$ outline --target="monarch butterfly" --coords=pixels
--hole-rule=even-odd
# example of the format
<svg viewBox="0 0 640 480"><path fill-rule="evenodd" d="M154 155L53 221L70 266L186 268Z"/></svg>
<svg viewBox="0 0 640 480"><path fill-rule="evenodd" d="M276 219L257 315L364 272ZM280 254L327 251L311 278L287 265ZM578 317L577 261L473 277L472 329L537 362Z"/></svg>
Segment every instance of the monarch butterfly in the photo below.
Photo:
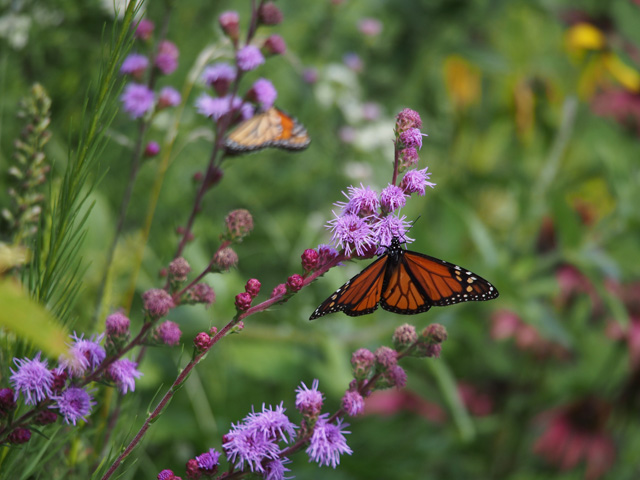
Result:
<svg viewBox="0 0 640 480"><path fill-rule="evenodd" d="M341 311L350 316L357 316L371 313L376 310L379 303L384 310L407 315L425 312L433 306L445 306L468 301L483 301L495 298L500 294L490 282L471 272L458 266L427 255L402 249L398 238L393 238L391 244L383 255L347 282L321 304L310 316L310 320L332 313Z"/></svg>
<svg viewBox="0 0 640 480"><path fill-rule="evenodd" d="M274 147L289 150L303 150L310 144L310 139L306 130L297 120L275 107L271 107L264 112L260 113L241 123L225 140L225 149L231 153L241 153L258 150L268 147Z"/></svg>

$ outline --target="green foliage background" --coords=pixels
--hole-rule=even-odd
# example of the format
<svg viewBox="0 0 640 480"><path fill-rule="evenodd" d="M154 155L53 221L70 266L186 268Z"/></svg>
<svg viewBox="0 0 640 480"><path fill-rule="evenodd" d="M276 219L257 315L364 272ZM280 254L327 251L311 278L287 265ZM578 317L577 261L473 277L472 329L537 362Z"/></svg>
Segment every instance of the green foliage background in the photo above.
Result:
<svg viewBox="0 0 640 480"><path fill-rule="evenodd" d="M296 478L456 479L461 478L582 478L580 469L561 474L531 452L543 429L540 413L592 394L613 402L630 374L627 346L605 336L606 319L626 325L630 320L620 300L605 288L606 278L628 283L640 281L638 133L592 113L588 99L578 93L585 66L566 50L564 16L574 2L487 1L303 2L282 0L285 23L260 32L281 34L289 45L287 55L273 58L244 80L246 89L256 77L268 77L279 91L277 104L303 122L313 139L309 150L296 154L268 151L227 160L222 183L208 194L185 256L197 272L216 249L226 213L244 207L253 213L256 230L238 246L239 266L227 274L207 276L218 297L212 308L180 307L169 316L183 329L183 349L151 349L145 357L136 391L119 400L102 388L97 395L101 405L61 457L44 456L26 478L86 478L104 453L127 443L191 354L191 340L198 332L225 325L236 311L232 301L250 277L261 280L264 298L292 273L301 273L300 253L330 239L324 226L348 185L363 183L382 189L391 179L394 116L405 106L420 111L426 134L419 167L428 166L437 187L422 197L413 197L402 213L415 222L412 249L460 264L491 280L502 293L496 301L461 305L407 318L381 311L354 319L337 313L310 323L307 317L321 301L366 264L356 261L333 270L285 304L248 319L242 333L225 339L209 353L127 463L123 478L153 478L165 467L181 473L187 459L221 443L221 436L255 406L283 402L296 421L294 388L318 377L328 412L337 409L350 380L350 355L355 349L389 344L393 329L407 321L420 329L432 322L444 323L449 333L440 360L407 360L408 390L442 407L447 419L438 423L408 411L351 418L348 441L355 454L343 457L337 471L307 463L306 454L297 454L289 466ZM3 38L0 59L0 164L4 172L21 125L14 120L17 102L35 81L42 83L53 99L52 139L47 152L53 162L52 189L56 190L82 127L85 91L93 95L106 58L112 20L97 2L58 1L26 3L22 13L34 19L25 45L18 49ZM137 128L122 111L103 132L109 141L89 173L85 242L73 253L85 268L78 270L83 288L66 320L76 332L90 332L105 254L113 234ZM197 85L188 100L151 228L131 310L133 331L142 319L140 293L163 284L158 275L176 251L176 227L185 223L194 194L193 174L207 165L213 139L209 122L195 113L193 102L203 88ZM217 16L223 9L238 9L245 29L250 3L197 1L174 3L167 35L181 49L179 70L161 81L180 89L201 51L216 44L214 55L222 54ZM106 291L111 312L124 304L159 162L155 158L143 163L115 260L115 274ZM497 342L489 336L493 312L510 309L547 339L565 348L568 356L539 358L508 341ZM638 475L637 451L640 446L637 413L615 410L607 423L619 452L609 478L632 479ZM620 35L640 46L640 9L630 1L582 2L580 9L593 18L607 17ZM587 276L604 303L604 313L596 314L588 294L579 295L569 307L560 305L556 267L569 262ZM460 108L448 89L444 64L454 56L467 60L477 74L479 90L472 104ZM471 383L492 398L491 414L474 418L457 398L455 383ZM555 225L556 248L542 253L536 243L546 217ZM378 37L364 37L356 27L362 17L380 18L384 28ZM108 410L120 407L120 423L106 446L101 443ZM160 116L146 138L162 142L172 118L170 113ZM377 102L382 112L379 120L365 121L359 113L364 102ZM357 52L365 66L358 74L341 63L344 53ZM579 201L593 209L594 221L585 225L573 206ZM344 125L356 128L357 142L346 145L338 136ZM517 89L524 86L532 97L532 108L523 113ZM156 21L164 13L163 1L147 4L147 16ZM312 86L302 81L302 69L317 68L319 80ZM49 440L43 438L24 446L24 453L36 455ZM77 429L59 428L53 438L71 437ZM2 357L5 386L10 354ZM10 201L3 185L0 203ZM526 127L516 123L525 114Z"/></svg>

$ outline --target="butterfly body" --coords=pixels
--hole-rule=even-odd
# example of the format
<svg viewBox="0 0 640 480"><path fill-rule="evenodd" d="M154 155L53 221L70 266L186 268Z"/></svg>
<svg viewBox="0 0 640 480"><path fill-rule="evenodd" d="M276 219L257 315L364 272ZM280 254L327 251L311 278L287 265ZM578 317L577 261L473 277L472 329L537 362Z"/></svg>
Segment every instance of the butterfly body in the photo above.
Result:
<svg viewBox="0 0 640 480"><path fill-rule="evenodd" d="M225 147L228 153L242 153L259 150L268 147L272 147L290 150L303 150L310 144L310 139L304 126L295 119L276 107L272 107L264 112L257 114L240 124L225 140Z"/></svg>
<svg viewBox="0 0 640 480"><path fill-rule="evenodd" d="M310 317L310 320L332 313L341 311L350 316L357 316L371 313L377 309L379 305L385 310L395 313L409 315L425 312L433 306L445 306L468 301L484 301L498 297L498 291L491 283L479 276L454 264L423 254L402 249L398 238L393 238L391 244L383 255L346 283L320 305Z"/></svg>

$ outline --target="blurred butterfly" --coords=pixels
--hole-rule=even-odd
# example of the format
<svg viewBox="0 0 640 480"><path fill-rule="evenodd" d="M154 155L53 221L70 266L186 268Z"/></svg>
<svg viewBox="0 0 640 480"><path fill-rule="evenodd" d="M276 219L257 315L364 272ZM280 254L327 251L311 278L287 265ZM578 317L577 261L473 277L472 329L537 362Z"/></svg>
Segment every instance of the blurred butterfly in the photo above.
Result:
<svg viewBox="0 0 640 480"><path fill-rule="evenodd" d="M332 313L341 311L350 316L357 316L371 313L377 309L379 304L385 310L400 314L409 315L425 312L433 306L445 306L468 301L484 301L498 297L499 293L491 283L477 275L454 264L423 254L402 249L398 238L393 238L391 244L383 255L346 283L320 305L310 316L310 320Z"/></svg>
<svg viewBox="0 0 640 480"><path fill-rule="evenodd" d="M240 124L225 140L225 146L228 153L242 153L270 147L274 147L289 150L301 150L308 147L310 139L304 126L284 112L275 107L271 107L267 111L257 114Z"/></svg>

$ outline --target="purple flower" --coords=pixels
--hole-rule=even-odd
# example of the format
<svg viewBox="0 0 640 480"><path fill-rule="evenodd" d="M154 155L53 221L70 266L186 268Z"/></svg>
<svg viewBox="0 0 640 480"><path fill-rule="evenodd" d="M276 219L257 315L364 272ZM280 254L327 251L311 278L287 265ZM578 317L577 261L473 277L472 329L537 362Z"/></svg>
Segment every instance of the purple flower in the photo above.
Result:
<svg viewBox="0 0 640 480"><path fill-rule="evenodd" d="M276 34L272 34L264 41L263 48L265 52L273 55L277 55L285 53L286 49L286 44L284 40L281 36Z"/></svg>
<svg viewBox="0 0 640 480"><path fill-rule="evenodd" d="M400 140L406 149L407 148L414 147L420 150L422 146L422 136L427 136L427 134L422 134L418 128L410 128L400 133Z"/></svg>
<svg viewBox="0 0 640 480"><path fill-rule="evenodd" d="M194 286L188 291L189 299L191 301L194 303L204 303L208 308L215 300L215 293L212 287L207 284L203 283L199 283Z"/></svg>
<svg viewBox="0 0 640 480"><path fill-rule="evenodd" d="M152 318L159 318L167 314L169 310L176 307L170 294L161 289L150 289L142 294L145 309Z"/></svg>
<svg viewBox="0 0 640 480"><path fill-rule="evenodd" d="M397 352L390 348L385 346L381 346L376 350L375 354L377 363L379 364L384 368L388 369L397 365Z"/></svg>
<svg viewBox="0 0 640 480"><path fill-rule="evenodd" d="M350 186L348 188L348 194L342 192L348 200L346 203L342 202L338 202L334 205L341 207L344 214L352 214L364 217L374 214L380 206L380 202L378 198L378 193L370 188L369 186L365 187L361 184L361 188Z"/></svg>
<svg viewBox="0 0 640 480"><path fill-rule="evenodd" d="M86 416L90 414L92 408L96 403L88 392L81 388L75 387L70 387L57 396L51 398L56 401L56 405L50 407L59 409L60 413L64 418L66 423L76 425L77 420L80 419L86 422Z"/></svg>
<svg viewBox="0 0 640 480"><path fill-rule="evenodd" d="M92 336L88 339L84 339L82 333L79 338L75 332L70 336L74 341L66 355L62 355L59 359L59 363L71 376L80 377L89 369L93 370L105 359L106 353L104 349L99 343L104 335Z"/></svg>
<svg viewBox="0 0 640 480"><path fill-rule="evenodd" d="M200 455L195 457L199 468L206 471L214 471L215 467L219 465L220 452L218 452L214 449L212 447L209 451Z"/></svg>
<svg viewBox="0 0 640 480"><path fill-rule="evenodd" d="M317 268L325 265L336 258L339 254L337 250L330 246L325 244L321 244L317 246L318 255Z"/></svg>
<svg viewBox="0 0 640 480"><path fill-rule="evenodd" d="M225 11L220 14L218 18L220 26L227 35L233 40L235 45L238 37L239 31L239 14L235 11Z"/></svg>
<svg viewBox="0 0 640 480"><path fill-rule="evenodd" d="M15 408L16 404L14 391L10 388L2 388L0 391L0 417L2 417Z"/></svg>
<svg viewBox="0 0 640 480"><path fill-rule="evenodd" d="M404 207L406 204L406 200L409 196L404 193L403 188L390 184L382 190L380 197L380 202L384 211L389 212L393 212L398 209Z"/></svg>
<svg viewBox="0 0 640 480"><path fill-rule="evenodd" d="M277 91L273 85L269 80L260 77L253 85L249 93L252 98L255 98L255 101L261 105L264 110L270 108L274 103L277 97Z"/></svg>
<svg viewBox="0 0 640 480"><path fill-rule="evenodd" d="M105 322L106 326L105 328L107 335L112 336L122 336L128 333L130 325L130 321L122 312L117 312L112 314L107 317Z"/></svg>
<svg viewBox="0 0 640 480"><path fill-rule="evenodd" d="M355 416L363 412L364 408L364 400L360 393L356 391L347 391L343 397L342 402L342 408L346 411L349 416Z"/></svg>
<svg viewBox="0 0 640 480"><path fill-rule="evenodd" d="M169 320L167 320L159 325L157 328L154 336L160 339L163 343L167 345L172 346L178 345L180 340L181 334L181 330L177 324Z"/></svg>
<svg viewBox="0 0 640 480"><path fill-rule="evenodd" d="M176 477L173 471L169 469L165 469L158 474L157 479L158 480L174 480L177 478Z"/></svg>
<svg viewBox="0 0 640 480"><path fill-rule="evenodd" d="M160 146L157 142L153 141L149 141L145 147L144 152L144 157L149 158L151 158L157 155L160 151Z"/></svg>
<svg viewBox="0 0 640 480"><path fill-rule="evenodd" d="M417 164L419 160L417 148L413 147L409 147L407 148L401 149L399 153L401 158L405 165L410 166Z"/></svg>
<svg viewBox="0 0 640 480"><path fill-rule="evenodd" d="M318 415L320 413L323 403L323 394L318 391L319 379L313 379L311 390L306 386L304 382L301 382L301 386L296 389L296 393L297 391L295 406L302 414L312 416Z"/></svg>
<svg viewBox="0 0 640 480"><path fill-rule="evenodd" d="M411 170L405 173L400 186L404 191L406 193L417 193L421 196L425 195L426 186L433 188L436 184L428 181L430 178L431 173L427 172L427 168L420 170Z"/></svg>
<svg viewBox="0 0 640 480"><path fill-rule="evenodd" d="M131 360L123 358L113 362L107 369L107 374L120 390L122 394L126 394L129 391L135 391L135 379L141 377L142 373L136 369L137 363Z"/></svg>
<svg viewBox="0 0 640 480"><path fill-rule="evenodd" d="M244 424L239 423L238 425L232 425L232 429L224 437L225 441L223 447L230 462L234 462L237 469L244 469L245 463L248 465L251 471L264 472L263 461L269 459L273 460L277 459L280 451L279 447L273 440L268 438L264 435L256 434L255 429L249 428Z"/></svg>
<svg viewBox="0 0 640 480"><path fill-rule="evenodd" d="M407 216L397 217L394 215L387 215L373 225L374 236L376 237L378 242L381 247L386 247L390 245L393 238L397 237L402 243L414 241L406 235L407 230L411 227L411 223L405 220Z"/></svg>
<svg viewBox="0 0 640 480"><path fill-rule="evenodd" d="M145 55L139 54L134 53L127 56L123 62L120 71L123 74L129 74L138 77L142 75L147 68L149 64L149 60Z"/></svg>
<svg viewBox="0 0 640 480"><path fill-rule="evenodd" d="M173 107L179 105L181 100L181 94L177 90L172 87L166 86L161 89L159 95L157 108L160 109L169 107Z"/></svg>
<svg viewBox="0 0 640 480"><path fill-rule="evenodd" d="M205 84L209 85L213 85L217 81L222 80L231 81L235 80L236 76L236 71L234 67L229 64L225 62L219 62L204 68L201 78Z"/></svg>
<svg viewBox="0 0 640 480"><path fill-rule="evenodd" d="M351 433L342 429L349 424L343 424L341 419L337 419L337 424L327 423L328 414L321 415L316 424L310 442L310 444L306 451L310 458L310 461L314 461L322 465L331 466L335 469L339 463L341 454L352 454L352 450L348 446L344 434Z"/></svg>
<svg viewBox="0 0 640 480"><path fill-rule="evenodd" d="M263 476L264 480L284 480L289 479L294 477L284 477L285 472L291 471L283 465L287 464L292 462L286 457L276 459L266 462L264 469L264 474Z"/></svg>
<svg viewBox="0 0 640 480"><path fill-rule="evenodd" d="M168 272L169 276L171 280L179 283L184 282L191 270L191 268L187 260L182 257L179 257L170 262Z"/></svg>
<svg viewBox="0 0 640 480"><path fill-rule="evenodd" d="M157 54L154 61L155 65L163 74L167 75L175 71L178 65L178 61L179 51L175 44L164 39L159 45Z"/></svg>
<svg viewBox="0 0 640 480"><path fill-rule="evenodd" d="M145 41L149 39L153 33L155 27L154 23L150 20L146 19L142 19L138 24L134 35L135 37Z"/></svg>
<svg viewBox="0 0 640 480"><path fill-rule="evenodd" d="M38 352L36 356L31 360L14 358L14 363L18 367L17 372L10 368L11 374L10 381L15 391L15 399L17 400L20 391L25 398L25 404L30 405L34 405L50 396L52 392L52 387L54 379L54 375L47 367L47 360L40 360L41 352Z"/></svg>
<svg viewBox="0 0 640 480"><path fill-rule="evenodd" d="M396 127L398 131L404 131L410 128L415 128L420 129L422 126L422 121L420 115L415 111L409 108L404 108L397 116Z"/></svg>
<svg viewBox="0 0 640 480"><path fill-rule="evenodd" d="M233 100L229 95L222 97L215 98L203 93L196 101L196 108L199 113L207 117L210 117L217 121L223 116L232 111L242 107L242 100L238 97L234 95Z"/></svg>
<svg viewBox="0 0 640 480"><path fill-rule="evenodd" d="M373 368L375 364L375 356L369 349L361 348L352 354L351 362L354 370L354 375L356 379L363 379L367 377Z"/></svg>
<svg viewBox="0 0 640 480"><path fill-rule="evenodd" d="M296 435L295 430L296 426L292 423L284 413L287 410L280 404L274 409L270 405L267 409L263 403L262 408L262 412L257 413L253 412L247 416L244 420L245 427L254 431L256 436L262 436L275 442L282 440L288 444L287 434L292 441Z"/></svg>
<svg viewBox="0 0 640 480"><path fill-rule="evenodd" d="M243 71L249 71L253 70L266 61L258 48L252 45L248 45L237 51L236 57L236 61L239 69Z"/></svg>
<svg viewBox="0 0 640 480"><path fill-rule="evenodd" d="M360 256L365 256L366 248L373 244L371 228L363 219L356 215L352 214L346 214L342 216L338 216L334 213L337 218L331 220L327 226L333 231L332 241L339 247L344 249L347 256L351 255L353 250Z"/></svg>
<svg viewBox="0 0 640 480"><path fill-rule="evenodd" d="M134 83L130 83L125 86L124 92L120 97L120 99L123 103L124 110L133 118L139 118L143 116L153 108L154 102L154 94L147 86Z"/></svg>

